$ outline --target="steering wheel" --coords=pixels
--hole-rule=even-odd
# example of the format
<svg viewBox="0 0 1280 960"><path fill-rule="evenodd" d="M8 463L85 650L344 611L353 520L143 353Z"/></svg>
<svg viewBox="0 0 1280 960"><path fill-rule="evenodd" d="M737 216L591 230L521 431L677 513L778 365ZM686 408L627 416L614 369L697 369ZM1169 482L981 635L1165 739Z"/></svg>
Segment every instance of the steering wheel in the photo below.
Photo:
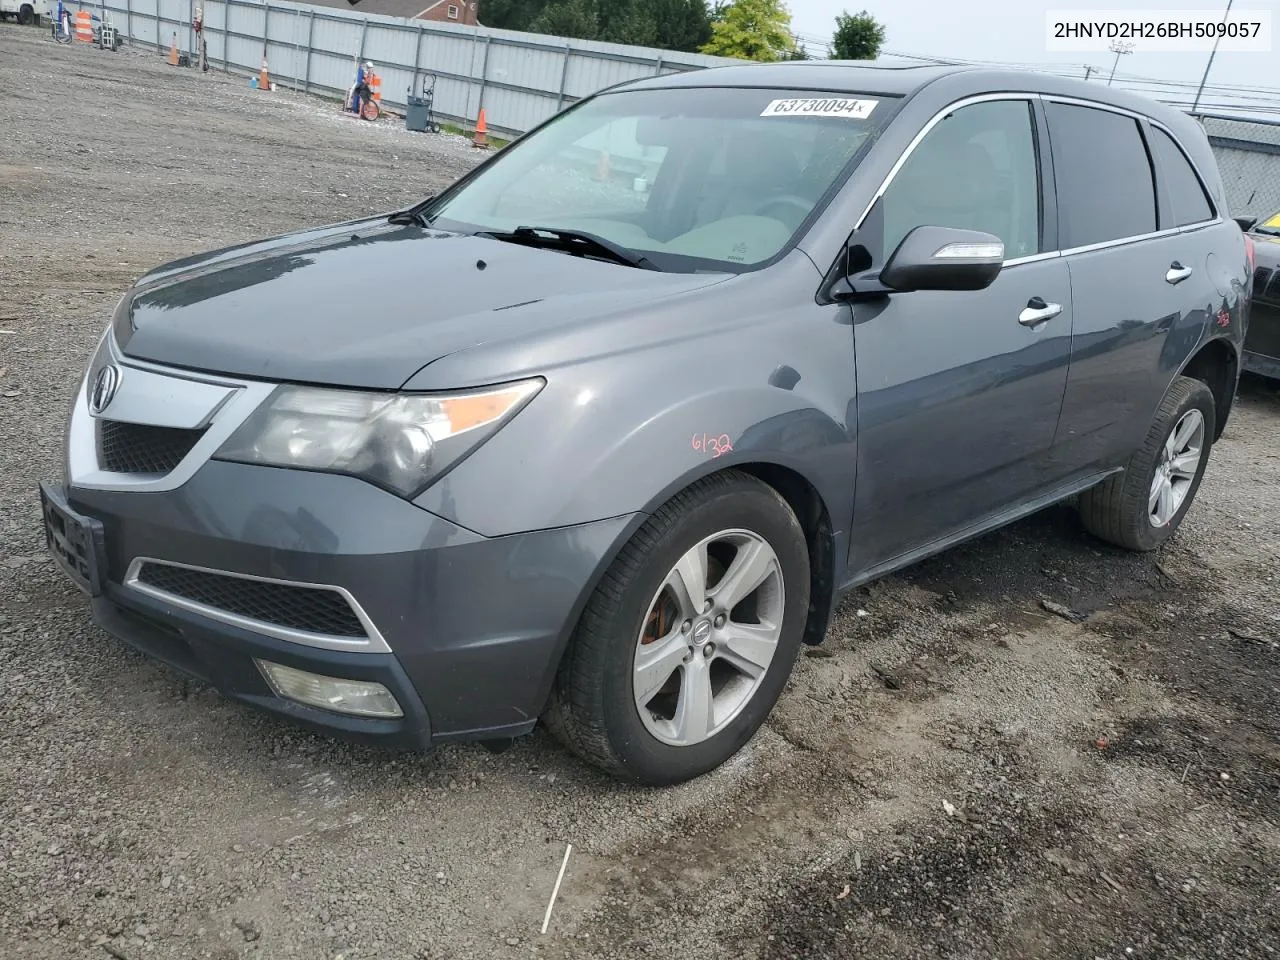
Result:
<svg viewBox="0 0 1280 960"><path fill-rule="evenodd" d="M766 212L776 207L792 207L799 213L799 217L795 220L795 224L800 223L812 211L814 204L810 201L796 194L782 193L768 198L751 210L752 215L763 216L769 216ZM792 224L789 218L772 217L785 223Z"/></svg>

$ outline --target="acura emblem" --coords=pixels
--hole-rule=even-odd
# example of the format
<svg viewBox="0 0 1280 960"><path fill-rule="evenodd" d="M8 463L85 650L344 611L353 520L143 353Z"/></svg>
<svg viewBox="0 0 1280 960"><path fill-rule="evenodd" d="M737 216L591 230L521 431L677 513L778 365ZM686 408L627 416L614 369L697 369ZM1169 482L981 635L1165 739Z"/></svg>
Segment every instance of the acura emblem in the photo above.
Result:
<svg viewBox="0 0 1280 960"><path fill-rule="evenodd" d="M90 411L95 415L101 414L111 402L117 391L121 377L119 369L113 364L108 364L99 373L93 385L90 397Z"/></svg>

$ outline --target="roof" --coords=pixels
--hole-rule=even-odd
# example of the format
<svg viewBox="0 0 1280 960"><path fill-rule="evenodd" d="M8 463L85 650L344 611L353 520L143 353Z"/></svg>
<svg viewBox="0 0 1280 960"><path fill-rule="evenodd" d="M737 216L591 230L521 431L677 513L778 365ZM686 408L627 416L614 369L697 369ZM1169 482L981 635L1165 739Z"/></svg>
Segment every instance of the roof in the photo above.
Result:
<svg viewBox="0 0 1280 960"><path fill-rule="evenodd" d="M992 91L1023 91L1082 98L1143 114L1167 122L1180 123L1185 114L1147 97L1104 84L1037 72L958 65L923 65L891 66L859 61L816 60L761 64L730 65L645 79L624 85L633 88L738 86L909 96L934 83L944 89L949 85L969 91L976 88Z"/></svg>

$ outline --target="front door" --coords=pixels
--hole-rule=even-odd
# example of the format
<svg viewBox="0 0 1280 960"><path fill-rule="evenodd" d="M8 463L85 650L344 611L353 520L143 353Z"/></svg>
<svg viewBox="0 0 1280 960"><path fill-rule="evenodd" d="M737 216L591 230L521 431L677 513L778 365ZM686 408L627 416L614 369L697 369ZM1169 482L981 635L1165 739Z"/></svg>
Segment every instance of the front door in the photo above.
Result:
<svg viewBox="0 0 1280 960"><path fill-rule="evenodd" d="M1049 460L1068 370L1072 327L1070 279L1065 262L1047 254L1057 249L1042 224L1041 131L1030 99L994 99L962 106L937 123L910 154L854 238L880 264L913 226L928 225L980 230L1002 238L1007 262L992 286L977 292L912 292L854 305L854 342L858 389L858 460L850 572L852 577L975 525L994 514L1028 500L1062 479Z"/></svg>

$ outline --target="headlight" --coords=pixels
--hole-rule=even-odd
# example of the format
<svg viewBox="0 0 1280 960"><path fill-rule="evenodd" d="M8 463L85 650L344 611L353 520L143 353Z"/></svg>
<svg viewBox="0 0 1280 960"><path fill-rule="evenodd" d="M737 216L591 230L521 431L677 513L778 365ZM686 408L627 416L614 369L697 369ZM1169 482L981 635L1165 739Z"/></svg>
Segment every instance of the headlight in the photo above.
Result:
<svg viewBox="0 0 1280 960"><path fill-rule="evenodd" d="M435 395L384 394L282 385L219 449L217 459L349 474L366 479L406 497L413 497L493 434L541 389L544 381L537 379L481 390Z"/></svg>

